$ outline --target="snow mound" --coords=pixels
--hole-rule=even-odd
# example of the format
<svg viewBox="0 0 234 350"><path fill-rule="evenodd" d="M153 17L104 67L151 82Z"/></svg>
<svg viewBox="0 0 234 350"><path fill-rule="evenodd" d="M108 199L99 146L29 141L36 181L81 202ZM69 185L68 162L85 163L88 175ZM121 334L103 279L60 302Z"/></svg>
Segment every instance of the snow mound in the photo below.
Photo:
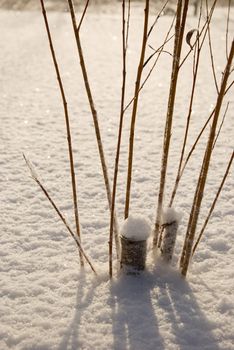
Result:
<svg viewBox="0 0 234 350"><path fill-rule="evenodd" d="M165 210L164 211L162 217L162 223L165 224L169 224L175 221L179 223L180 222L182 217L182 213L181 212L177 212L174 208L170 207L169 207Z"/></svg>
<svg viewBox="0 0 234 350"><path fill-rule="evenodd" d="M124 223L121 229L121 235L130 240L137 241L146 240L149 236L151 231L151 227L149 222L144 217L139 215L137 216L132 216L130 215L124 222Z"/></svg>

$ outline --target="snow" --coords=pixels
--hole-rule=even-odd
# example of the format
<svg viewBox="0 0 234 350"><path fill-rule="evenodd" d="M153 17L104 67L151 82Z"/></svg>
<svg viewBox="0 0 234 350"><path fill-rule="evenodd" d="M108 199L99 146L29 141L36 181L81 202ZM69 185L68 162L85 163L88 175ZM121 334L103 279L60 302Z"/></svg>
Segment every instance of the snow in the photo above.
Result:
<svg viewBox="0 0 234 350"><path fill-rule="evenodd" d="M179 223L181 221L182 217L182 213L177 211L172 207L167 207L163 212L162 219L162 223L165 224L169 224L174 222L175 221Z"/></svg>
<svg viewBox="0 0 234 350"><path fill-rule="evenodd" d="M130 215L129 216L124 222L123 226L122 226L120 231L122 235L123 236L129 240L136 241L147 240L151 232L151 226L147 219L140 215L136 216Z"/></svg>
<svg viewBox="0 0 234 350"><path fill-rule="evenodd" d="M74 145L80 219L83 246L98 272L98 277L94 276L87 265L81 270L76 246L37 186L30 178L22 156L23 151L32 162L47 189L72 226L73 218L66 137L63 112L42 18L39 12L13 12L0 10L0 17L0 169L0 215L1 219L0 252L0 350L7 350L100 350L143 350L232 350L234 342L233 324L234 314L233 294L234 284L233 260L234 256L233 176L229 176L206 231L192 262L187 279L183 280L178 271L178 263L192 199L206 141L205 135L185 171L174 204L176 209L184 214L179 228L172 266L165 266L159 256L155 262L149 250L146 270L139 276L118 276L116 270L112 282L108 277L108 251L109 213L90 113L83 87L69 15L65 13L53 12L49 17L68 100ZM120 2L117 9L89 13L81 33L92 87L97 107L110 176L113 172L120 101L121 71ZM161 154L171 60L169 55L165 55L141 95L136 125L136 146L134 156L131 205L130 212L137 216L141 214L153 223L159 183ZM198 228L202 226L220 183L233 146L234 118L233 90L225 100L231 100L227 116L213 155ZM188 103L188 93L191 82L191 65L184 66L183 77L179 84L169 163L165 203L168 203L177 168ZM192 145L216 98L209 57L206 51L202 57L188 146ZM132 96L139 51L138 40L142 23L140 5L132 13L128 63L128 101ZM220 80L224 64L225 30L224 9L217 9L211 30L214 40L215 63ZM118 217L123 218L125 193L129 115L129 111L125 118L117 196L116 200ZM159 21L160 27L151 37L151 45L157 48L172 18L164 17ZM196 27L196 19L189 17L188 30ZM233 33L233 20L229 30Z"/></svg>

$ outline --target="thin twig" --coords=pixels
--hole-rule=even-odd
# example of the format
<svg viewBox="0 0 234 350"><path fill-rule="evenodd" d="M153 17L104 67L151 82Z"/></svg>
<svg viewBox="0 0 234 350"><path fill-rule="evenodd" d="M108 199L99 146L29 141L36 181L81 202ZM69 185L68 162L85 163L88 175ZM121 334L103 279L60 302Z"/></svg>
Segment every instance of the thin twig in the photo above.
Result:
<svg viewBox="0 0 234 350"><path fill-rule="evenodd" d="M210 122L214 114L215 110L215 108L214 108L207 119L204 125L200 131L198 135L187 156L182 167L177 181L180 181L191 157L196 148L197 145L200 139ZM230 89L234 82L228 86L230 87L228 88L227 88L224 94L224 96L226 95L229 89ZM177 185L178 187L178 184Z"/></svg>
<svg viewBox="0 0 234 350"><path fill-rule="evenodd" d="M210 163L216 131L217 124L223 100L225 93L227 82L230 72L232 62L234 54L234 40L232 44L225 69L221 85L217 99L214 115L210 132L203 160L203 162L198 181L195 193L194 198L187 229L184 245L182 252L180 261L181 273L185 278L188 270L189 263L191 256L193 243L196 231L196 228L203 196L205 186L209 169Z"/></svg>
<svg viewBox="0 0 234 350"><path fill-rule="evenodd" d="M207 24L211 21L216 4L217 0L214 0L213 4L210 10L209 15L206 20L201 30L200 29L199 37L201 38L202 34L204 39L200 40L201 44L201 48L203 44L206 37L207 31ZM181 68L190 55L193 49L193 48L196 44L196 42L195 42L190 49L183 59L181 60L180 67ZM205 32L203 36L203 34L204 30Z"/></svg>
<svg viewBox="0 0 234 350"><path fill-rule="evenodd" d="M144 80L140 87L138 92L142 92L141 91L144 87L146 83L150 77L155 68L160 57L163 51L164 46L175 36L174 34L168 38L173 25L175 17L174 18L170 27L163 44L158 48L155 51L150 57L150 60L157 52L158 54L152 66ZM124 113L129 108L134 101L135 99L135 95L129 102L124 109ZM147 61L144 64L144 68L145 66L145 65Z"/></svg>
<svg viewBox="0 0 234 350"><path fill-rule="evenodd" d="M87 0L86 3L84 10L83 10L81 18L79 24L77 28L78 32L79 32L83 22L85 16L89 5L89 1L91 0Z"/></svg>
<svg viewBox="0 0 234 350"><path fill-rule="evenodd" d="M226 179L229 173L230 168L234 157L234 152L233 152L230 159L228 164L224 175L221 183L218 190L213 202L211 206L210 210L206 219L201 230L197 240L193 248L192 255L193 256L201 239L203 235L207 225L215 207L217 201L221 192Z"/></svg>
<svg viewBox="0 0 234 350"><path fill-rule="evenodd" d="M72 146L72 142L70 126L69 116L66 98L63 85L59 68L54 48L47 16L46 10L44 4L44 0L40 0L42 12L44 19L46 29L49 42L50 49L54 65L56 73L63 104L66 127L68 146L69 154L70 170L72 186L73 202L74 214L75 218L76 230L77 235L80 239L80 230L77 198L76 183L76 179L74 167L73 152ZM80 262L83 267L83 260L80 254Z"/></svg>
<svg viewBox="0 0 234 350"><path fill-rule="evenodd" d="M210 55L211 61L212 71L214 79L216 90L219 94L218 85L216 74L214 60L213 50L212 45L211 36L210 21L207 21L208 35L208 39ZM207 19L208 17L208 0L206 0L206 7Z"/></svg>
<svg viewBox="0 0 234 350"><path fill-rule="evenodd" d="M224 113L221 124L220 125L219 130L218 130L216 138L214 142L213 148L214 148L218 139L222 128L225 120L226 116L229 106L229 102L228 102L225 110Z"/></svg>
<svg viewBox="0 0 234 350"><path fill-rule="evenodd" d="M134 141L135 125L137 110L138 105L139 91L141 80L145 55L147 40L148 25L149 13L149 0L145 0L144 19L144 27L143 34L141 51L140 58L138 66L136 82L135 83L135 87L133 107L132 111L131 122L129 141L128 167L127 182L126 192L125 207L125 219L128 218L129 213L130 199L131 190L132 170L133 157L134 147Z"/></svg>
<svg viewBox="0 0 234 350"><path fill-rule="evenodd" d="M195 63L194 61L193 78L192 87L190 96L189 111L188 109L187 121L185 131L182 148L180 155L180 159L176 178L169 205L169 207L171 207L173 203L179 183L181 176L181 170L184 158L185 150L186 147L191 118L193 105L194 98L198 71L200 59L200 54L201 52L199 46L199 39L198 37L197 44L197 49L194 53L194 57Z"/></svg>
<svg viewBox="0 0 234 350"><path fill-rule="evenodd" d="M36 173L31 164L24 154L23 155L24 159L30 171L32 179L36 182L41 189L42 191L53 207L61 220L74 240L78 248L80 254L87 262L90 266L93 272L97 275L97 273L90 260L84 251L84 250L81 245L80 238L75 235L69 226L65 218L62 214L44 186L39 179Z"/></svg>
<svg viewBox="0 0 234 350"><path fill-rule="evenodd" d="M67 0L68 2L72 23L78 52L83 78L88 99L90 108L92 114L98 148L102 169L105 185L110 212L111 210L111 204L112 200L109 177L108 173L102 141L97 112L96 110L94 101L90 85L84 57L80 37L79 32L77 29L77 25L75 12L72 0ZM117 256L119 255L118 248L118 230L117 219L115 215L114 227L115 229L116 246Z"/></svg>
<svg viewBox="0 0 234 350"><path fill-rule="evenodd" d="M179 68L183 40L188 8L189 0L181 1L183 0L178 0L177 9L177 15L175 29L175 35L173 59L171 78L170 88L168 102L166 121L164 132L164 140L162 158L161 164L160 183L158 199L154 232L153 243L154 248L156 249L160 230L162 209L163 207L163 202L167 170L168 160L170 145L171 133L176 93L178 76L180 67Z"/></svg>
<svg viewBox="0 0 234 350"><path fill-rule="evenodd" d="M234 79L229 85L226 90L225 92L225 96L229 90L230 90L234 83Z"/></svg>
<svg viewBox="0 0 234 350"><path fill-rule="evenodd" d="M231 4L231 0L228 0L228 10L227 8L228 12L227 15L226 30L226 57L228 60L228 48L229 44L228 42L229 30L230 14Z"/></svg>
<svg viewBox="0 0 234 350"><path fill-rule="evenodd" d="M161 9L157 15L155 20L149 30L148 33L147 37L149 38L150 35L152 31L157 23L163 12L165 8L169 2L171 0L167 0L164 4Z"/></svg>
<svg viewBox="0 0 234 350"><path fill-rule="evenodd" d="M126 57L128 42L128 35L130 16L130 8L128 7L127 31L126 34L126 28L125 21L126 23L125 14L125 0L123 0L122 3L122 66L122 80L121 99L120 114L119 123L118 138L116 152L114 172L111 209L110 227L109 242L109 275L111 279L113 273L112 262L112 255L113 235L114 223L115 203L117 186L118 172L120 154L120 150L122 137L124 113L125 94L126 90ZM130 0L129 3L130 5Z"/></svg>

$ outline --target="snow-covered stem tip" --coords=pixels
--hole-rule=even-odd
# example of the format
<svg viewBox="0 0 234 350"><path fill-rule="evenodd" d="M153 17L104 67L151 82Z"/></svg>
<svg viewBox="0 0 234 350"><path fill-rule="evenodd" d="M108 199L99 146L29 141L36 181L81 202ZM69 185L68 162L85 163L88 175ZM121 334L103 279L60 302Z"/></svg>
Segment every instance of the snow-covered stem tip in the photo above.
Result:
<svg viewBox="0 0 234 350"><path fill-rule="evenodd" d="M178 228L181 217L181 215L176 212L173 208L167 208L167 209L163 214L163 222L162 226L164 229L164 234L162 239L161 252L163 258L165 262L169 263L172 259L175 245L176 241L177 233Z"/></svg>

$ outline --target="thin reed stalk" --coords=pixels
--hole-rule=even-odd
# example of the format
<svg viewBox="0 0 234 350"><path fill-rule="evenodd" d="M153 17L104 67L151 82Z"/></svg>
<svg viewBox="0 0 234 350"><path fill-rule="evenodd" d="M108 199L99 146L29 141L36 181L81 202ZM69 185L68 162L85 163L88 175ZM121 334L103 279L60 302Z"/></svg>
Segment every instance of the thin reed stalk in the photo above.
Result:
<svg viewBox="0 0 234 350"><path fill-rule="evenodd" d="M111 212L110 224L109 241L109 275L111 279L113 272L112 262L113 258L112 254L113 248L113 239L114 225L115 205L117 185L120 151L122 136L123 125L124 113L125 95L126 87L126 57L128 42L128 38L130 15L130 0L128 2L128 7L127 24L126 23L125 6L126 8L125 0L123 0L122 3L122 80L121 97L121 101L119 123L118 136L116 153L115 160L114 174L112 195ZM120 251L120 246L117 250ZM127 29L126 26L127 25Z"/></svg>
<svg viewBox="0 0 234 350"><path fill-rule="evenodd" d="M94 267L81 245L80 238L75 235L68 224L65 218L62 214L44 186L39 179L35 171L30 163L24 154L23 155L24 159L30 171L32 179L36 182L41 189L44 194L55 210L57 214L65 226L71 236L74 240L78 248L80 256L81 254L82 258L84 258L91 268L93 272L97 275L97 273Z"/></svg>
<svg viewBox="0 0 234 350"><path fill-rule="evenodd" d="M140 58L138 66L137 75L135 84L134 99L132 112L131 121L129 141L128 166L127 181L126 191L125 206L125 210L124 214L126 219L129 215L130 199L131 191L132 169L133 162L134 144L135 125L138 105L139 91L143 69L145 56L146 47L148 35L148 31L149 9L149 0L145 0L144 19L144 25L142 42Z"/></svg>
<svg viewBox="0 0 234 350"><path fill-rule="evenodd" d="M182 148L180 155L179 165L178 167L177 174L174 187L171 196L171 198L169 203L169 207L171 207L173 203L179 183L181 170L182 166L187 142L190 123L192 112L194 98L197 79L198 70L200 58L199 40L199 36L197 41L198 47L197 52L194 53L194 60L196 61L194 65L195 66L193 70L193 79L190 97L189 107L186 124L185 131Z"/></svg>
<svg viewBox="0 0 234 350"><path fill-rule="evenodd" d="M107 168L103 146L99 124L97 111L96 110L94 101L89 81L82 47L81 42L80 36L80 32L81 26L77 26L76 17L74 7L72 0L67 0L70 12L74 33L77 46L78 54L82 73L86 91L93 120L99 153L105 185L109 207L110 211L111 211L112 196L111 193L109 177ZM117 256L119 256L118 230L117 219L115 214L114 225L115 234L116 248ZM83 10L85 11L88 9L86 8ZM82 21L84 17L82 14Z"/></svg>
<svg viewBox="0 0 234 350"><path fill-rule="evenodd" d="M185 160L183 164L186 145L187 141L190 122L195 90L197 78L197 74L199 65L201 51L205 40L213 13L215 8L216 0L215 0L211 9L209 13L207 8L207 18L205 24L202 29L200 33L198 32L197 38L192 48L197 47L197 58L196 63L193 70L194 74L192 86L192 91L190 95L190 101L189 110L187 118L187 121L183 143L179 164L178 168L175 182L170 199L169 206L172 206L180 181L189 160L195 149L198 142L212 117L214 113L214 109L205 124L201 130ZM202 9L202 2L201 3L199 20L198 27L199 29L200 24ZM204 31L203 37L201 35ZM195 54L194 57L195 60Z"/></svg>
<svg viewBox="0 0 234 350"><path fill-rule="evenodd" d="M145 61L143 69L157 52L158 54L153 64L145 78L142 83L140 87L138 92L140 93L141 91L144 87L151 75L155 68L162 53L166 51L163 50L165 45L175 36L173 35L169 37L170 32L174 22L174 20L173 19L172 24L168 32L163 44L158 48L155 51L146 61ZM135 95L128 103L125 107L124 110L124 112L131 106L135 99Z"/></svg>
<svg viewBox="0 0 234 350"><path fill-rule="evenodd" d="M204 157L202 166L195 193L192 207L188 224L185 240L181 256L180 262L181 274L185 277L187 273L190 259L191 258L193 242L194 240L196 229L198 219L204 191L205 186L209 169L210 161L214 144L217 124L222 104L226 89L228 79L234 54L234 41L232 41L231 47L220 88L217 100L213 119Z"/></svg>
<svg viewBox="0 0 234 350"><path fill-rule="evenodd" d="M178 0L177 7L177 14L175 28L175 35L174 48L172 68L170 89L169 94L166 122L164 132L164 141L161 168L160 185L158 198L158 202L155 225L153 241L153 247L156 249L160 230L161 219L165 186L167 169L168 159L170 144L172 124L174 112L174 108L178 77L180 65L180 59L185 26L187 15L188 5L189 1L185 0L183 5L183 0Z"/></svg>
<svg viewBox="0 0 234 350"><path fill-rule="evenodd" d="M225 182L230 170L230 168L232 164L234 156L234 152L233 151L229 161L224 175L218 190L213 202L211 206L210 210L206 219L201 230L199 235L198 236L196 243L195 242L192 252L192 254L193 256L201 239L203 235L209 221L214 209L220 194L223 188Z"/></svg>
<svg viewBox="0 0 234 350"><path fill-rule="evenodd" d="M228 0L227 18L226 27L226 58L228 58L228 52L229 42L228 44L229 38L229 30L230 14L231 4L231 0Z"/></svg>
<svg viewBox="0 0 234 350"><path fill-rule="evenodd" d="M224 112L223 117L218 130L213 146L213 150L216 144L222 129L226 116L229 106L229 102L228 101L226 108Z"/></svg>
<svg viewBox="0 0 234 350"><path fill-rule="evenodd" d="M210 21L207 22L208 35L208 39L210 55L212 71L214 79L215 86L217 93L219 92L218 89L218 84L216 75L214 59L212 44L211 36ZM206 7L207 19L208 17L209 10L208 7L208 0L206 0Z"/></svg>
<svg viewBox="0 0 234 350"><path fill-rule="evenodd" d="M72 188L73 204L76 230L77 235L80 239L80 230L79 219L77 199L76 180L74 165L73 155L72 140L70 126L70 120L68 111L67 102L64 89L58 64L54 48L47 16L46 10L44 4L44 0L40 0L42 12L44 19L47 34L49 42L50 49L56 73L60 91L62 99L66 126L67 137L69 156L70 169ZM83 266L83 259L80 253L80 258L81 266Z"/></svg>
<svg viewBox="0 0 234 350"><path fill-rule="evenodd" d="M214 0L213 4L212 5L208 16L207 17L205 22L201 30L200 29L199 37L200 37L203 35L203 38L204 39L200 40L202 42L202 46L205 39L208 28L207 30L207 24L210 23L212 18L217 1L218 0ZM180 69L182 67L190 55L193 50L193 49L196 44L196 42L192 45L191 46L189 51L181 61L180 65ZM204 36L203 33L205 30L205 32ZM202 3L201 1L201 5L202 7ZM200 10L201 12L201 8L200 6ZM201 13L200 14L201 16Z"/></svg>

